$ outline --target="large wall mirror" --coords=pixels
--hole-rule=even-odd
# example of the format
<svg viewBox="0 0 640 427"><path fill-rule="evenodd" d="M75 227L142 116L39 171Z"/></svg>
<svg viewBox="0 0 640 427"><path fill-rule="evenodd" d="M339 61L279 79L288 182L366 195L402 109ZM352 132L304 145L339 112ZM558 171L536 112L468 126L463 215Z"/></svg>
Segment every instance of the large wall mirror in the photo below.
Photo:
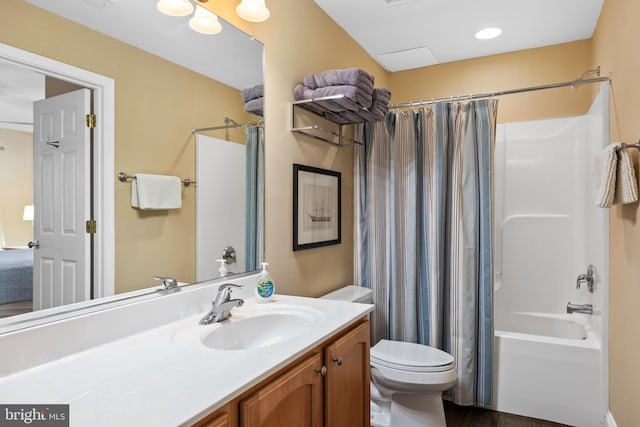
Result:
<svg viewBox="0 0 640 427"><path fill-rule="evenodd" d="M221 32L211 35L199 34L189 27L189 17L169 17L158 12L155 0L102 1L92 0L2 0L0 20L0 126L0 325L43 317L69 307L84 306L110 299L156 291L159 284L153 276L169 276L184 284L217 277L221 258L229 275L255 270L263 254L263 120L262 116L263 44L220 19ZM174 176L197 183L180 186L180 208L141 209L133 207L132 188L135 174ZM97 128L89 127L86 159L68 147L56 132L67 137L81 127L70 118L81 108L67 100L72 93L87 101L89 112L97 113ZM108 81L105 92L64 74L67 65L75 73L88 72L87 81ZM15 49L19 56L43 58L45 66L33 68L1 54ZM56 238L76 234L81 243L70 255L66 253L67 241L50 237L57 232ZM97 233L92 235L86 220L98 220ZM47 73L47 60L54 66Z"/></svg>

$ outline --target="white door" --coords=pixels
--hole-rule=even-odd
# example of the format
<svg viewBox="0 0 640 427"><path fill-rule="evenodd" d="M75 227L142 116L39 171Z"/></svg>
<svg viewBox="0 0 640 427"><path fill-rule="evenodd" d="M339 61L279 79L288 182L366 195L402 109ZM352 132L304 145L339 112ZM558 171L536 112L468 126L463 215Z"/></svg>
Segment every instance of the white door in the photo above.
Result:
<svg viewBox="0 0 640 427"><path fill-rule="evenodd" d="M196 135L196 281L218 277L219 264L214 260L222 258L224 247L233 246L236 254L236 262L227 266L229 273L246 272L246 244L245 240L246 206L246 145L231 142L203 135Z"/></svg>
<svg viewBox="0 0 640 427"><path fill-rule="evenodd" d="M86 118L90 111L90 92L87 88L39 101L34 103L34 270L33 309L37 310L91 299L90 235L86 233L85 221L91 218L90 205L90 151L91 135Z"/></svg>

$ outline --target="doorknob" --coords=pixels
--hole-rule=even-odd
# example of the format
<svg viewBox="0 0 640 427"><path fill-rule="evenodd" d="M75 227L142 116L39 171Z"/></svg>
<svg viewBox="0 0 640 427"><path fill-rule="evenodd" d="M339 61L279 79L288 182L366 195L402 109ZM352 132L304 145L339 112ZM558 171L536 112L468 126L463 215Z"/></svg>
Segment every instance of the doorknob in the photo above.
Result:
<svg viewBox="0 0 640 427"><path fill-rule="evenodd" d="M30 248L34 248L38 249L40 245L39 241L37 240L32 241L28 242L27 246Z"/></svg>
<svg viewBox="0 0 640 427"><path fill-rule="evenodd" d="M47 138L46 136L45 140L45 144L48 145L55 147L55 148L59 148L59 141L50 141L48 136Z"/></svg>

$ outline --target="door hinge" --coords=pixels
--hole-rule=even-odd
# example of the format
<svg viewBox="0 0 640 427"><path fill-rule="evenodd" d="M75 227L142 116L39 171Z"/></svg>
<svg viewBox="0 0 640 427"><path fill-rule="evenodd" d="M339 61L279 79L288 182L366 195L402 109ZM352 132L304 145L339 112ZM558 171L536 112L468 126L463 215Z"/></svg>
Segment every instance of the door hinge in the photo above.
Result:
<svg viewBox="0 0 640 427"><path fill-rule="evenodd" d="M95 234L97 229L97 224L95 220L87 220L86 223L86 233L89 234Z"/></svg>
<svg viewBox="0 0 640 427"><path fill-rule="evenodd" d="M94 114L87 114L86 117L86 126L89 128L95 128L96 126L96 115Z"/></svg>

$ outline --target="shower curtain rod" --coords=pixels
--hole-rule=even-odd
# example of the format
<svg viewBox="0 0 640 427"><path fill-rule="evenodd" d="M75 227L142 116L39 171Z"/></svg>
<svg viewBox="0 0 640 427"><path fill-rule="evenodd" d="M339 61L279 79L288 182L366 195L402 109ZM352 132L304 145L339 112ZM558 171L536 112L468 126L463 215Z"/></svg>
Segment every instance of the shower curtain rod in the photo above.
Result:
<svg viewBox="0 0 640 427"><path fill-rule="evenodd" d="M225 116L224 121L225 125L203 128L193 128L192 131L193 134L204 131L218 130L225 129L236 129L240 128L261 127L265 120L261 120L253 122L238 123L231 119Z"/></svg>
<svg viewBox="0 0 640 427"><path fill-rule="evenodd" d="M516 89L505 90L488 92L476 94L463 95L419 101L390 105L389 109L407 108L437 103L447 101L458 101L479 99L512 94L564 87L570 86L574 88L581 85L609 81L613 80L611 72L605 77L599 77L587 79L583 78L588 74L595 73L600 76L600 65L596 69L587 71L578 78L572 81L520 88Z"/></svg>

